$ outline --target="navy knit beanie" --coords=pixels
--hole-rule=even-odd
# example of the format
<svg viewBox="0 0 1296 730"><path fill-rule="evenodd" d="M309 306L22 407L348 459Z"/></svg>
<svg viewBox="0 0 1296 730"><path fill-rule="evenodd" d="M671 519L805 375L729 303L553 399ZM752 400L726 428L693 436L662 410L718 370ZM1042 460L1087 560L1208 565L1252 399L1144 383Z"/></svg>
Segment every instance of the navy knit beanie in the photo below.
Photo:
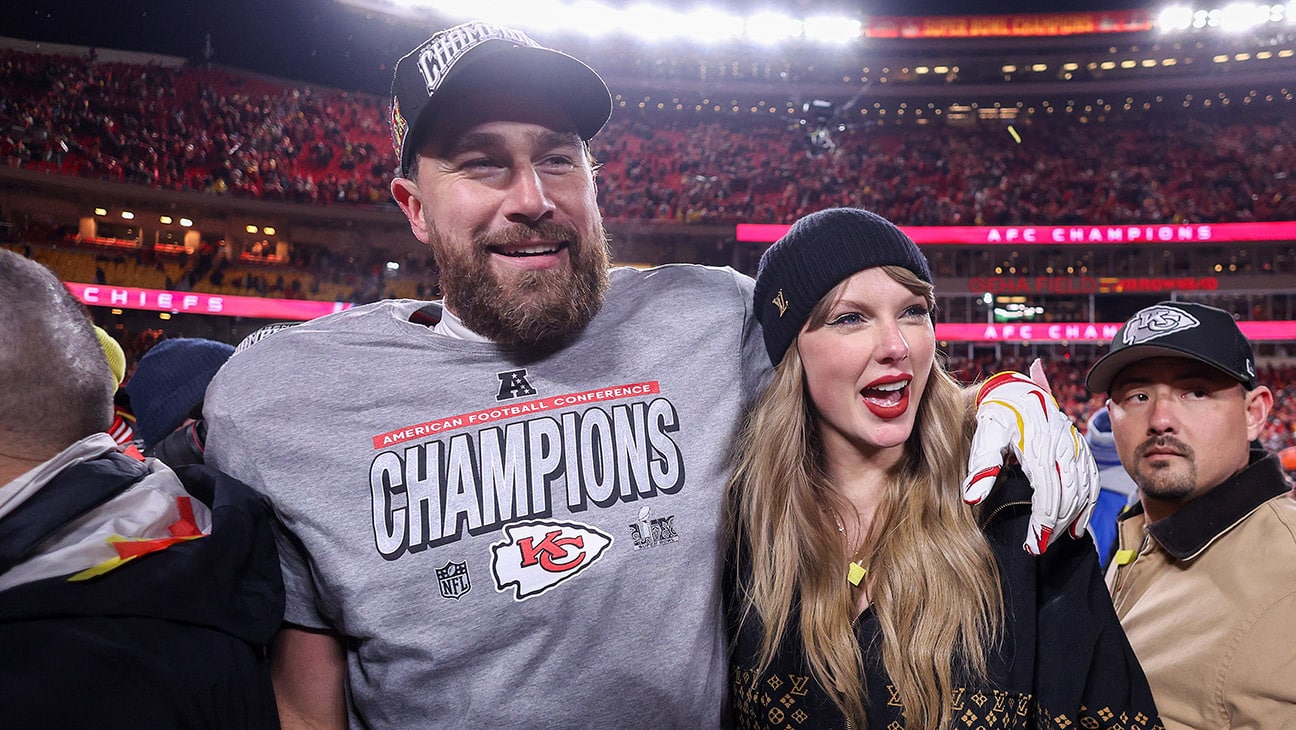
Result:
<svg viewBox="0 0 1296 730"><path fill-rule="evenodd" d="M149 449L183 423L195 406L203 402L208 385L218 370L233 353L235 348L225 343L201 338L178 338L164 340L153 347L142 357L126 386L132 410L136 418L135 430Z"/></svg>
<svg viewBox="0 0 1296 730"><path fill-rule="evenodd" d="M927 283L934 283L927 261L914 242L891 222L869 211L851 208L833 208L810 214L795 222L785 235L764 253L760 262L754 291L754 307L762 326L766 348L772 363L776 365L781 361L819 301L843 280L864 269L890 265L906 268Z"/></svg>

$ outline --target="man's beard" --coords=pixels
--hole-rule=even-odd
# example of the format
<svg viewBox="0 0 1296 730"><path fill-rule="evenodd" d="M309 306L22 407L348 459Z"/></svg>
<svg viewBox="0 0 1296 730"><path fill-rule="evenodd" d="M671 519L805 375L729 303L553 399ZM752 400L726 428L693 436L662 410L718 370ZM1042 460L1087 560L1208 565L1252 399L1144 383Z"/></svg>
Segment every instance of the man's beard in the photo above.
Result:
<svg viewBox="0 0 1296 730"><path fill-rule="evenodd" d="M1194 451L1189 445L1171 437L1159 436L1148 439L1136 449L1136 473L1132 476L1142 492L1149 497L1165 501L1181 501L1192 497L1196 491L1197 471ZM1173 463L1167 467L1156 467L1149 464L1146 452L1155 447L1165 448L1167 445L1180 454L1186 470Z"/></svg>
<svg viewBox="0 0 1296 730"><path fill-rule="evenodd" d="M554 223L543 223L533 227L519 224L495 233L475 237L469 250L444 241L434 226L430 228L432 249L440 270L440 285L448 308L471 330L501 345L536 349L550 349L562 344L585 327L601 308L608 286L609 253L602 225L598 222L592 235L582 238L575 229ZM492 248L536 239L568 242L569 267L542 270L510 272L504 279L491 266Z"/></svg>

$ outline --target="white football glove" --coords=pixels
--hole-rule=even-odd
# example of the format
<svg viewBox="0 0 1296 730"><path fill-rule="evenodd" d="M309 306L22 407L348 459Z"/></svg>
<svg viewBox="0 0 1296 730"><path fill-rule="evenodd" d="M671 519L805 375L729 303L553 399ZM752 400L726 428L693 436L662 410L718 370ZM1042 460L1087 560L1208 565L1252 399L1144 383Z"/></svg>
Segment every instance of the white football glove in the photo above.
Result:
<svg viewBox="0 0 1296 730"><path fill-rule="evenodd" d="M1055 531L1068 528L1075 538L1083 535L1097 500L1100 487L1098 471L1087 444L1067 415L1061 411L1053 396L1039 359L1031 365L1031 379L1017 372L1001 372L984 381L977 394L976 430L973 436L966 480L963 485L963 499L970 504L978 504L990 493L1008 453L1016 457L1033 488L1032 513L1024 549L1037 556L1045 551Z"/></svg>

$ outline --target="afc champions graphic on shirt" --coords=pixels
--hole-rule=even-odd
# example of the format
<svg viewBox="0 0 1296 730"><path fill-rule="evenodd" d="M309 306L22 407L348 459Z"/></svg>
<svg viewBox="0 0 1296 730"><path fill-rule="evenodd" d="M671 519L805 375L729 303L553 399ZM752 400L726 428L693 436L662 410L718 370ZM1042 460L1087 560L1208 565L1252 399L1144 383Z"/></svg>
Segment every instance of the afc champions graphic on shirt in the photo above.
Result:
<svg viewBox="0 0 1296 730"><path fill-rule="evenodd" d="M488 555L495 588L522 602L581 574L602 557L618 538L579 519L583 512L677 493L685 482L685 467L674 436L680 429L679 413L654 380L541 397L527 379L525 368L497 374L495 407L440 417L374 436L369 478L374 546L386 561L408 559L430 548L454 544L469 536L494 535ZM639 508L637 521L627 520L626 535L635 550L669 544L677 540L673 515L653 514L648 502ZM471 590L470 556L444 554L434 571L441 597L458 600Z"/></svg>

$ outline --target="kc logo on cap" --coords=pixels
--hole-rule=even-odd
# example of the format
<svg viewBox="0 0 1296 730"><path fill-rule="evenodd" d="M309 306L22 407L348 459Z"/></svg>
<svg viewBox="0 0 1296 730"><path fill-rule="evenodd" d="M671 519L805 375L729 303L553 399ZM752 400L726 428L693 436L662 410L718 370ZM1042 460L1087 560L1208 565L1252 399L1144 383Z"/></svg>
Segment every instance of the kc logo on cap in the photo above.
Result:
<svg viewBox="0 0 1296 730"><path fill-rule="evenodd" d="M1154 305L1138 312L1127 324L1123 333L1124 344L1131 345L1145 342L1197 327L1201 324L1199 320L1183 309L1159 305Z"/></svg>

